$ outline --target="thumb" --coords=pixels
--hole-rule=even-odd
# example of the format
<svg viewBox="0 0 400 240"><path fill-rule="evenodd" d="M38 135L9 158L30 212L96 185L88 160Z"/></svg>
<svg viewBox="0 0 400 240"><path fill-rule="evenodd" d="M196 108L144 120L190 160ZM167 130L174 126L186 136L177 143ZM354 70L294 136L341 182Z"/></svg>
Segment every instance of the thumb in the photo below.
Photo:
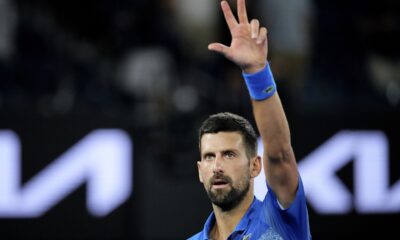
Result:
<svg viewBox="0 0 400 240"><path fill-rule="evenodd" d="M227 46L220 43L212 43L208 45L208 49L211 51L213 51L221 54L225 56L226 56L229 49L229 47L227 47Z"/></svg>

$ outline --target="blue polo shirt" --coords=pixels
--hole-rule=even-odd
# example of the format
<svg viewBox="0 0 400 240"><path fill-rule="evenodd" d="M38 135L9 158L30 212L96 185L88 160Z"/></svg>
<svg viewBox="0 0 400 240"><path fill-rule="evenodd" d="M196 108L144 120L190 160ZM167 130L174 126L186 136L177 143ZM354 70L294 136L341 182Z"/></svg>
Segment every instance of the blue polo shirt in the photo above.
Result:
<svg viewBox="0 0 400 240"><path fill-rule="evenodd" d="M299 184L295 199L288 209L282 209L279 205L276 196L272 190L267 184L268 192L263 202L262 202L255 198L246 213L227 240L292 240L310 240L311 238L309 227L308 215L305 196L301 178L299 178ZM211 213L206 222L203 230L189 239L190 240L205 240L209 239L209 233L216 222L214 213Z"/></svg>

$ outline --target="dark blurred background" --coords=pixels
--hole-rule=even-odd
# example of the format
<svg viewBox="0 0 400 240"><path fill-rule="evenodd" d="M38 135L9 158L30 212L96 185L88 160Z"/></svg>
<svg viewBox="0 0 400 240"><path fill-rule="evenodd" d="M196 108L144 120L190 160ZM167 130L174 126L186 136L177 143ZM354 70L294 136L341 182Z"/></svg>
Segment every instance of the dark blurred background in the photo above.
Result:
<svg viewBox="0 0 400 240"><path fill-rule="evenodd" d="M85 208L85 184L41 217L28 219L0 217L0 239L185 239L201 229L212 208L197 178L197 128L208 115L221 111L230 111L244 116L254 123L249 98L241 77L240 69L224 58L207 50L207 44L216 41L229 44L230 36L219 8L219 1L177 0L89 0L85 1L13 0L0 0L0 129L11 130L17 134L21 142L22 170L22 186L48 164L91 131L101 128L115 128L124 130L131 137L133 144L133 189L128 201L107 216L94 218ZM328 1L314 0L247 0L249 15L260 19L268 29L270 61L291 128L294 148L299 161L340 130L369 131L381 131L389 141L389 187L396 184L400 176L399 163L400 79L400 2L392 0L373 1L369 0ZM397 236L395 226L400 220L400 200L393 211L361 213L353 209L343 214L321 214L309 205L311 229L314 239L330 239L355 238L364 233L380 236ZM354 192L353 176L354 166L350 163L337 173L350 191Z"/></svg>

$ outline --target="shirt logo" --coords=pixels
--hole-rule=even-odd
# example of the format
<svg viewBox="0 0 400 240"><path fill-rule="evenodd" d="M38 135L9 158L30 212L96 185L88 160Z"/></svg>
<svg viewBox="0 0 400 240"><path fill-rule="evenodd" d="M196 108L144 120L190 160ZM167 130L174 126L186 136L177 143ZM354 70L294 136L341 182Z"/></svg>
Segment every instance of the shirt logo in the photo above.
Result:
<svg viewBox="0 0 400 240"><path fill-rule="evenodd" d="M271 228L269 228L265 233L261 235L261 237L257 240L283 240L283 238L276 232Z"/></svg>
<svg viewBox="0 0 400 240"><path fill-rule="evenodd" d="M252 234L248 234L244 236L242 240L250 240Z"/></svg>

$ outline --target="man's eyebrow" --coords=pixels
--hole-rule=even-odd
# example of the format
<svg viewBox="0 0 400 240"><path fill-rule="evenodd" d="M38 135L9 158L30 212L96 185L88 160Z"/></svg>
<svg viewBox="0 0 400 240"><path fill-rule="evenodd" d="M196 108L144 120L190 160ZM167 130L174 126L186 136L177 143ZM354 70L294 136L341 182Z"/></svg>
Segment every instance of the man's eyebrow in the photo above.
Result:
<svg viewBox="0 0 400 240"><path fill-rule="evenodd" d="M202 152L202 157L209 155L215 155L215 153L210 151L208 151L203 153Z"/></svg>
<svg viewBox="0 0 400 240"><path fill-rule="evenodd" d="M239 153L240 151L240 150L235 148L226 148L228 149L224 149L217 152L224 153L230 152ZM215 152L211 151L207 151L203 153L202 152L201 156L211 155L215 155Z"/></svg>
<svg viewBox="0 0 400 240"><path fill-rule="evenodd" d="M227 148L229 149L224 149L220 151L222 154L230 153L231 152L237 154L241 153L240 152L240 150L235 148Z"/></svg>
<svg viewBox="0 0 400 240"><path fill-rule="evenodd" d="M232 152L237 154L240 153L240 150L233 148L228 148L230 149L225 149L221 151L223 154L227 153Z"/></svg>

